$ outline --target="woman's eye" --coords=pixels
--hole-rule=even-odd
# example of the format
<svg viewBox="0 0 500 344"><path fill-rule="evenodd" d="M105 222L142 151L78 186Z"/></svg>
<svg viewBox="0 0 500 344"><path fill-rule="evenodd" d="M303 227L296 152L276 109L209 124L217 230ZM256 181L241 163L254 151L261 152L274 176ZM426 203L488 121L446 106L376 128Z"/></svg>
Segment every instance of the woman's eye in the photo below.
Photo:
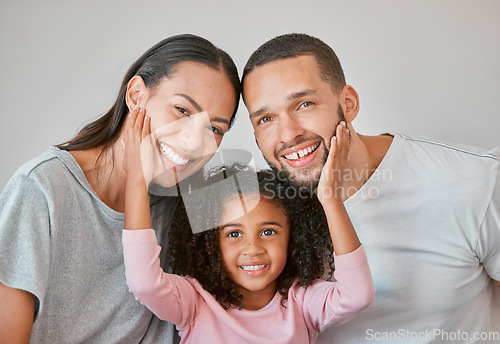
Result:
<svg viewBox="0 0 500 344"><path fill-rule="evenodd" d="M267 116L266 117L262 117L258 122L258 124L263 124L271 121L271 118Z"/></svg>
<svg viewBox="0 0 500 344"><path fill-rule="evenodd" d="M314 103L310 101L306 101L302 103L301 103L299 107L299 109L307 108L308 107L314 104Z"/></svg>
<svg viewBox="0 0 500 344"><path fill-rule="evenodd" d="M277 233L276 232L276 231L272 229L265 229L262 233L263 236L269 236Z"/></svg>
<svg viewBox="0 0 500 344"><path fill-rule="evenodd" d="M190 115L189 111L181 107L177 106L174 107L182 114L186 116L189 116Z"/></svg>
<svg viewBox="0 0 500 344"><path fill-rule="evenodd" d="M228 233L227 236L230 237L238 237L242 236L240 232L234 231L232 231Z"/></svg>
<svg viewBox="0 0 500 344"><path fill-rule="evenodd" d="M223 136L224 134L222 130L221 129L214 126L208 126L207 128L214 133L218 135Z"/></svg>

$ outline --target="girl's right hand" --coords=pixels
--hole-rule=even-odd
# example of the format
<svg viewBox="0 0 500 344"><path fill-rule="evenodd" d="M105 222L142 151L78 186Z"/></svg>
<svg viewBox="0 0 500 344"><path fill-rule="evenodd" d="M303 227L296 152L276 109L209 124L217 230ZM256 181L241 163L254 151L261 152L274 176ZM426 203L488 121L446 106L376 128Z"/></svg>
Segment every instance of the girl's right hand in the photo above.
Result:
<svg viewBox="0 0 500 344"><path fill-rule="evenodd" d="M145 181L147 186L152 178L152 163L151 159L150 138L151 133L150 126L150 119L146 116L145 109L136 108L131 111L126 120L122 142L124 152L123 159L123 167L127 176L127 181Z"/></svg>
<svg viewBox="0 0 500 344"><path fill-rule="evenodd" d="M336 128L336 133L331 139L329 152L326 163L323 167L317 189L317 195L319 200L324 206L326 202L334 201L342 203L343 189L345 174L345 169L349 153L349 132L345 122L341 122Z"/></svg>

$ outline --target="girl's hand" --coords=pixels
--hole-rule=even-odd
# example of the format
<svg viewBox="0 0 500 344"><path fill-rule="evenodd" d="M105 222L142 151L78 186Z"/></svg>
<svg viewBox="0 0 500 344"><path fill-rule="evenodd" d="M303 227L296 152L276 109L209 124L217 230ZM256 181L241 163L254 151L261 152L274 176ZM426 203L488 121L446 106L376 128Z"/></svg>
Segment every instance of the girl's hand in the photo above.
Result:
<svg viewBox="0 0 500 344"><path fill-rule="evenodd" d="M318 185L317 192L318 199L323 205L327 202L333 200L342 202L343 187L344 181L344 171L348 157L349 145L349 134L345 122L341 122L336 129L336 134L331 139L330 149L326 163L323 167Z"/></svg>
<svg viewBox="0 0 500 344"><path fill-rule="evenodd" d="M122 141L124 152L123 165L127 178L127 182L137 182L144 181L148 185L152 177L152 153L150 135L151 134L150 125L150 120L145 113L145 109L136 108L131 111L125 123L124 134Z"/></svg>

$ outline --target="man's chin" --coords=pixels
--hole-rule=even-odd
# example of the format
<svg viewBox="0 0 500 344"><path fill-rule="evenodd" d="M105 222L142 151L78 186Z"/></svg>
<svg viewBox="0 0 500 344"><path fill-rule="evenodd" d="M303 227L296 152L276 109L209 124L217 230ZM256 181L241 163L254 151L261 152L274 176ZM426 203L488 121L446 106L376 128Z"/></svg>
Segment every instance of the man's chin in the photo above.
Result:
<svg viewBox="0 0 500 344"><path fill-rule="evenodd" d="M312 171L308 169L293 169L287 166L280 164L279 165L273 164L269 164L277 173L279 180L288 184L296 188L306 189L313 193L316 189L319 182L320 170L318 169Z"/></svg>
<svg viewBox="0 0 500 344"><path fill-rule="evenodd" d="M317 186L318 186L320 173L319 171L306 171L288 170L284 170L287 177L291 184L297 187L306 188L313 190L316 190Z"/></svg>

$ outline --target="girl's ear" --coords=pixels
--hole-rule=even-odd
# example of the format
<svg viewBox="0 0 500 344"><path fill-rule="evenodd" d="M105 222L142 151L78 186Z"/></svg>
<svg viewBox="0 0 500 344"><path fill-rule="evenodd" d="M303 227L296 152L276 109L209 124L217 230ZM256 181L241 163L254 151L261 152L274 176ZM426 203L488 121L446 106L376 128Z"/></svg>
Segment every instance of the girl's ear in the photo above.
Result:
<svg viewBox="0 0 500 344"><path fill-rule="evenodd" d="M356 117L359 111L359 98L358 94L354 88L349 85L345 85L339 95L339 100L343 109L347 124L348 123L352 122Z"/></svg>
<svg viewBox="0 0 500 344"><path fill-rule="evenodd" d="M128 82L126 94L126 103L130 111L135 108L139 107L143 107L147 98L149 94L149 89L145 84L141 76L136 75Z"/></svg>

